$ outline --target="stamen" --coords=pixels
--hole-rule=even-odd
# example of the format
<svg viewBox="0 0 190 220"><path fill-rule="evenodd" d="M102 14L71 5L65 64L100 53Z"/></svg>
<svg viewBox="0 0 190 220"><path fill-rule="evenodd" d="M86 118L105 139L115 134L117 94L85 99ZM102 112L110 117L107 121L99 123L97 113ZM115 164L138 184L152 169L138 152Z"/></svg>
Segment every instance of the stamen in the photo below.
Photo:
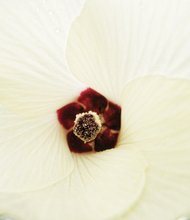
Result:
<svg viewBox="0 0 190 220"><path fill-rule="evenodd" d="M100 118L97 113L90 111L88 112L80 113L76 115L76 118L74 122L73 133L85 143L88 142L92 141L96 138L98 134L101 130L102 124Z"/></svg>

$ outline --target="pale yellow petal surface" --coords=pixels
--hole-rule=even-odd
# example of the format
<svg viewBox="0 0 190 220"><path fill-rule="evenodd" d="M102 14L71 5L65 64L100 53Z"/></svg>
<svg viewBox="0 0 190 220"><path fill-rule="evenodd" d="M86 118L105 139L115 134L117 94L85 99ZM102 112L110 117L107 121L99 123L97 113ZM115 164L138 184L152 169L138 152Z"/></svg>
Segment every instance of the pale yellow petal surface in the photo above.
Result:
<svg viewBox="0 0 190 220"><path fill-rule="evenodd" d="M49 114L40 119L27 120L13 114L5 110L1 106L0 111L0 122L1 120L0 130L0 192L20 192L40 189L61 180L71 172L73 168L73 162L71 154L67 146L66 138L62 128L59 125L55 114Z"/></svg>
<svg viewBox="0 0 190 220"><path fill-rule="evenodd" d="M120 141L123 142L128 149L134 149L140 151L147 160L149 167L147 174L147 180L144 193L139 201L128 214L124 215L124 219L131 220L161 220L176 220L178 216L188 215L190 208L190 120L190 81L184 80L169 79L164 77L143 77L145 78L135 80L126 86L124 94L125 100L123 104L122 133Z"/></svg>
<svg viewBox="0 0 190 220"><path fill-rule="evenodd" d="M10 197L1 195L0 201L3 206L0 211L5 213L9 213L10 216L17 216L20 220L24 220L27 218L29 220L40 220L44 219L48 220L57 219L82 220L113 219L117 218L134 204L138 199L143 191L146 181L145 174L147 165L143 157L137 152L125 149L119 149L119 148L95 154L87 154L83 156L79 155L74 156L76 167L73 172L69 177L59 184L45 190L27 194L10 195Z"/></svg>
<svg viewBox="0 0 190 220"><path fill-rule="evenodd" d="M73 20L80 11L83 1L77 1L73 0L70 2L57 0L53 1L35 0L33 1L25 0L18 1L10 0L0 2L0 63L0 104L4 105L13 111L25 116L34 117L43 115L55 111L60 107L78 95L78 94L84 87L73 76L70 72L65 61L65 46L69 29Z"/></svg>
<svg viewBox="0 0 190 220"><path fill-rule="evenodd" d="M84 8L79 18L77 18L72 27L70 32L67 50L67 56L71 70L80 79L118 102L124 86L130 81L136 78L145 75L151 75L160 74L173 77L181 77L190 78L189 74L190 64L189 60L190 56L190 2L185 0L111 0L87 0Z"/></svg>
<svg viewBox="0 0 190 220"><path fill-rule="evenodd" d="M65 46L69 29L73 20L79 13L84 2L72 0L70 2L61 0L33 0L35 1L23 0L18 1L10 0L6 1L0 1L0 192L16 192L36 190L47 186L61 180L69 174L73 168L73 160L67 146L66 138L62 128L58 123L56 114L56 110L74 99L84 87L72 75L68 69L65 60ZM2 207L2 203L0 203L0 208Z"/></svg>

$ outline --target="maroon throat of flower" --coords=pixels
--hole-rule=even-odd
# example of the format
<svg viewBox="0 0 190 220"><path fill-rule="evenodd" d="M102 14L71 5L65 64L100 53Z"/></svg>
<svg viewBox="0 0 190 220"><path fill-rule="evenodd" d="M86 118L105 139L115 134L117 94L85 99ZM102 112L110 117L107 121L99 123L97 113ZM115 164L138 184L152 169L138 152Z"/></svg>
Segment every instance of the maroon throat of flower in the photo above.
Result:
<svg viewBox="0 0 190 220"><path fill-rule="evenodd" d="M70 103L57 110L57 114L58 120L65 130L68 146L71 151L77 153L82 153L94 151L95 152L101 151L113 148L115 147L118 139L121 123L121 108L116 104L108 100L102 95L96 91L90 88L88 88L82 92L77 99Z"/></svg>

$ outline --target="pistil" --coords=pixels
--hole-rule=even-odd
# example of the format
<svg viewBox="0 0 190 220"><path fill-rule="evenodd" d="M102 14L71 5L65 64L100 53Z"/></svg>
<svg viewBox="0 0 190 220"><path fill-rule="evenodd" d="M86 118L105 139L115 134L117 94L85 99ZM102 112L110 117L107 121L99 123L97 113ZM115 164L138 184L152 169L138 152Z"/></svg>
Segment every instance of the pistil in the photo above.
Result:
<svg viewBox="0 0 190 220"><path fill-rule="evenodd" d="M102 125L99 115L95 112L90 111L88 112L80 113L76 115L76 118L74 122L73 133L80 139L85 143L92 141L96 138L100 131L101 131Z"/></svg>

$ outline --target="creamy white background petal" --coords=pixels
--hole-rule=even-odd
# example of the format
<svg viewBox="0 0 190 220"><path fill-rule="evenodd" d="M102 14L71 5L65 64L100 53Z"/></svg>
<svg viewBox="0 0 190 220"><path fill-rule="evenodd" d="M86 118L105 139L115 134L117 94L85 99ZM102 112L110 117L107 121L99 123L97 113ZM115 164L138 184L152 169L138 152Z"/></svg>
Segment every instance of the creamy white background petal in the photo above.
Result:
<svg viewBox="0 0 190 220"><path fill-rule="evenodd" d="M0 192L17 192L35 190L47 186L56 182L69 174L73 168L73 163L71 155L67 147L67 143L65 139L65 136L56 119L56 116L51 114L47 114L43 117L35 119L29 119L27 120L13 114L5 110L1 106L0 111L0 119L1 123L0 132L0 156L1 160L0 173L1 177L0 186Z"/></svg>
<svg viewBox="0 0 190 220"><path fill-rule="evenodd" d="M190 80L173 79L157 76L150 76L135 80L127 85L125 89L124 96L127 101L123 102L123 109L124 113L122 123L124 124L120 142L125 142L128 149L138 149L144 156L149 164L148 169L145 190L138 202L123 219L136 220L140 219L147 220L151 219L160 220L174 220L179 216L188 214L190 209L190 156L190 144L189 140L190 136Z"/></svg>
<svg viewBox="0 0 190 220"><path fill-rule="evenodd" d="M47 0L33 1L19 1L9 0L0 2L0 106L0 159L1 163L0 168L0 191L9 191L13 192L39 189L62 179L68 175L73 169L73 162L72 157L67 147L65 136L58 123L56 116L56 110L66 104L68 100L74 98L85 87L73 77L66 65L65 58L65 45L69 29L73 19L77 16L81 9L83 1L75 1L73 0L69 2L56 0L56 1Z"/></svg>
<svg viewBox="0 0 190 220"><path fill-rule="evenodd" d="M72 75L67 67L65 60L65 46L68 34L69 28L74 18L79 12L82 5L82 1L72 1L69 3L58 0L54 1L46 1L42 0L38 1L17 1L10 0L6 1L1 1L0 10L1 17L0 24L0 28L1 32L0 37L0 96L1 104L3 104L13 111L25 116L33 116L42 115L54 111L66 103L84 88Z"/></svg>
<svg viewBox="0 0 190 220"><path fill-rule="evenodd" d="M146 172L147 164L143 157L139 153L132 150L122 149L115 149L95 154L88 154L81 156L76 155L74 159L76 165L74 170L70 176L63 181L49 188L31 193L20 194L7 196L1 196L0 201L2 205L1 209L5 214L9 213L21 220L25 220L26 216L30 220L36 219L37 220L45 219L49 220L54 219L67 219L71 220L82 219L86 220L107 219L115 219L131 207L137 200L143 191L146 181Z"/></svg>
<svg viewBox="0 0 190 220"><path fill-rule="evenodd" d="M181 77L190 78L190 65L189 61L190 55L190 15L189 11L190 7L190 2L185 0L116 0L88 0L81 14L72 27L68 44L67 57L71 68L74 74L85 82L98 89L108 96L113 93L113 99L117 100L124 85L135 78L145 75L158 74L174 77Z"/></svg>

